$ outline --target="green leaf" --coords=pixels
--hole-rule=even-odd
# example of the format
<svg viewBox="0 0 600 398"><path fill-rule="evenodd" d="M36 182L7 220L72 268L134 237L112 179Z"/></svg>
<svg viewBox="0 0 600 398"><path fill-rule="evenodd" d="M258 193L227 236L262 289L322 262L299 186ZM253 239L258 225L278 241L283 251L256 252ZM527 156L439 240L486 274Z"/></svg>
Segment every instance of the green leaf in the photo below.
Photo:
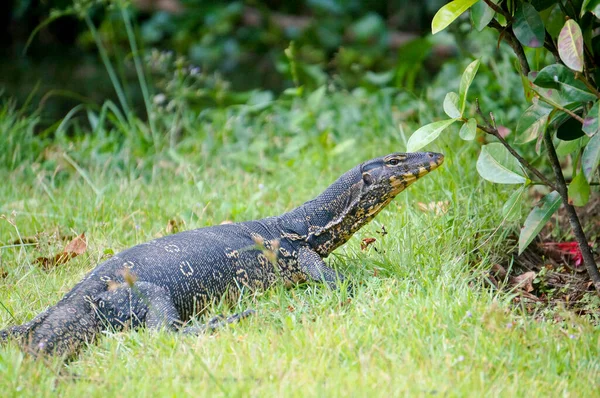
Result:
<svg viewBox="0 0 600 398"><path fill-rule="evenodd" d="M502 210L502 214L505 219L509 221L513 221L519 218L520 213L521 205L520 201L521 197L525 191L526 185L523 185L517 189L508 199L503 206Z"/></svg>
<svg viewBox="0 0 600 398"><path fill-rule="evenodd" d="M311 93L310 94L307 99L307 101L309 105L312 109L319 109L319 105L320 106L322 101L325 96L327 89L325 85L323 85L318 88Z"/></svg>
<svg viewBox="0 0 600 398"><path fill-rule="evenodd" d="M560 129L562 125L566 123L569 119L573 118L567 113L555 108L550 114L547 128L553 131ZM566 109L577 114L581 114L581 103L572 103L564 106ZM582 125L580 122L578 127L577 125L576 128L581 135L583 135L582 129Z"/></svg>
<svg viewBox="0 0 600 398"><path fill-rule="evenodd" d="M544 22L547 32L550 34L551 38L556 40L563 26L564 22L564 15L559 5L557 3L552 9L546 20Z"/></svg>
<svg viewBox="0 0 600 398"><path fill-rule="evenodd" d="M492 143L483 146L476 164L476 168L481 177L491 182L503 184L522 184L526 182L526 178L516 171L522 172L517 161L501 143Z"/></svg>
<svg viewBox="0 0 600 398"><path fill-rule="evenodd" d="M458 119L449 119L436 122L423 126L413 133L409 139L407 145L407 152L413 152L418 150L425 146L434 140L439 136L441 132L457 120Z"/></svg>
<svg viewBox="0 0 600 398"><path fill-rule="evenodd" d="M591 139L588 143L584 150L582 157L582 163L583 173L588 181L591 181L596 170L600 164L600 133L596 133Z"/></svg>
<svg viewBox="0 0 600 398"><path fill-rule="evenodd" d="M584 148L588 141L588 137L582 137L575 140L567 141L561 140L556 147L556 151L557 155L562 156L566 156L573 153L573 152L578 151L582 148Z"/></svg>
<svg viewBox="0 0 600 398"><path fill-rule="evenodd" d="M471 118L465 123L464 123L459 132L459 135L461 139L468 141L474 140L476 136L477 124L476 119L472 118Z"/></svg>
<svg viewBox="0 0 600 398"><path fill-rule="evenodd" d="M476 74L480 64L480 60L476 58L476 60L470 63L465 70L462 75L459 88L460 108L460 113L461 117L464 112L466 106L466 102L468 90Z"/></svg>
<svg viewBox="0 0 600 398"><path fill-rule="evenodd" d="M443 108L445 113L451 118L460 118L461 114L458 108L459 98L458 94L452 92L448 92L445 97L443 104Z"/></svg>
<svg viewBox="0 0 600 398"><path fill-rule="evenodd" d="M519 74L523 88L524 93L526 101L531 103L535 95L534 91L532 89L532 85L529 80L528 77L521 74Z"/></svg>
<svg viewBox="0 0 600 398"><path fill-rule="evenodd" d="M600 14L600 0L584 0L581 7L581 16L582 16L587 12L591 12L598 18Z"/></svg>
<svg viewBox="0 0 600 398"><path fill-rule="evenodd" d="M583 55L583 38L581 30L579 26L575 20L570 19L567 20L558 37L558 52L560 57L564 64L573 70L581 72L583 71L583 66L584 62Z"/></svg>
<svg viewBox="0 0 600 398"><path fill-rule="evenodd" d="M600 130L600 108L599 103L600 102L596 101L584 119L584 124L583 122L582 130L589 136L593 135Z"/></svg>
<svg viewBox="0 0 600 398"><path fill-rule="evenodd" d="M595 95L589 92L585 84L580 81L575 79L574 73L564 65L556 64L552 64L542 69L537 75L533 83L539 87L555 89L559 90L562 97L568 102L582 102L593 101L597 99Z"/></svg>
<svg viewBox="0 0 600 398"><path fill-rule="evenodd" d="M471 18L474 26L476 30L481 31L488 25L495 15L495 11L486 4L483 0L479 0L472 6L471 11ZM491 0L491 1L497 5L500 0Z"/></svg>
<svg viewBox="0 0 600 398"><path fill-rule="evenodd" d="M575 206L584 206L589 201L590 191L590 187L588 182L586 179L584 174L580 172L573 179L569 185L568 190L569 203Z"/></svg>
<svg viewBox="0 0 600 398"><path fill-rule="evenodd" d="M547 222L560 206L561 202L560 196L557 191L553 191L541 199L537 206L533 208L525 221L520 233L519 240L519 254L521 254L538 234Z"/></svg>
<svg viewBox="0 0 600 398"><path fill-rule="evenodd" d="M515 141L516 144L521 144L529 142L537 138L546 131L548 117L552 109L543 105L538 102L529 107L518 120L516 130L517 137Z"/></svg>
<svg viewBox="0 0 600 398"><path fill-rule="evenodd" d="M455 0L440 8L435 15L432 21L432 34L435 34L445 29L449 25L457 18L474 4L478 1L476 0Z"/></svg>
<svg viewBox="0 0 600 398"><path fill-rule="evenodd" d="M365 75L365 79L367 82L377 86L382 86L382 87L387 85L391 82L395 75L397 71L392 70L390 71L380 73L376 73L371 71L367 71Z"/></svg>
<svg viewBox="0 0 600 398"><path fill-rule="evenodd" d="M545 37L545 29L544 24L539 14L531 4L527 3L523 3L515 12L513 26L513 31L518 40L525 46L537 48L543 46Z"/></svg>

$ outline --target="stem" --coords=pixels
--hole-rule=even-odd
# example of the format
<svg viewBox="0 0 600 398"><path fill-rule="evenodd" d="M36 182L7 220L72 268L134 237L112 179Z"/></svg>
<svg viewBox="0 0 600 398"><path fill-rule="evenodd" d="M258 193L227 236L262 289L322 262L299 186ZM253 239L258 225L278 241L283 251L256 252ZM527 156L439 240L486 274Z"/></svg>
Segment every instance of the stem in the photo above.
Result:
<svg viewBox="0 0 600 398"><path fill-rule="evenodd" d="M570 224L581 253L589 276L593 283L597 293L600 295L600 275L591 250L577 214L575 208L569 203L567 186L561 168L560 163L553 144L550 132L546 131L544 135L544 141L547 147L549 158L556 178L557 186L557 191L560 195L569 219Z"/></svg>
<svg viewBox="0 0 600 398"><path fill-rule="evenodd" d="M566 113L573 118L578 121L582 124L584 123L584 119L580 116L556 103L556 102L549 100L546 98L542 96L536 91L533 89L531 90L535 93L539 100L548 104L561 111Z"/></svg>
<svg viewBox="0 0 600 398"><path fill-rule="evenodd" d="M584 75L580 73L576 73L575 75L576 79L577 79L583 82L590 91L599 98L600 98L600 93L589 81Z"/></svg>
<svg viewBox="0 0 600 398"><path fill-rule="evenodd" d="M521 73L526 76L528 76L530 69L527 59L522 46L516 38L511 28L505 28L496 21L492 20L488 26L495 28L500 33L500 37L504 39L511 48L519 60L521 68Z"/></svg>
<svg viewBox="0 0 600 398"><path fill-rule="evenodd" d="M541 181L546 185L556 191L556 186L548 179L538 170L534 167L525 159L519 155L501 135L496 127L492 126L484 115L479 105L478 99L476 99L476 110L486 124L486 126L480 125L478 123L477 127L481 130L497 138L504 146L519 162L519 163L537 177Z"/></svg>
<svg viewBox="0 0 600 398"><path fill-rule="evenodd" d="M121 13L126 29L127 35L131 49L135 67L146 110L154 147L156 152L158 152L158 139L154 119L155 121L155 116L153 113L153 107L151 101L147 83L145 77L144 69L140 57L131 21L124 7L121 7Z"/></svg>
<svg viewBox="0 0 600 398"><path fill-rule="evenodd" d="M512 17L509 12L506 11L496 4L494 3L490 0L484 0L484 1L491 9L500 14L504 16L508 23L512 22Z"/></svg>
<svg viewBox="0 0 600 398"><path fill-rule="evenodd" d="M96 29L87 13L86 12L84 19L88 27L98 49L102 61L105 67L123 110L126 114L129 123L132 127L133 123L131 117L132 113L131 112L123 89L115 71L110 61L110 59Z"/></svg>

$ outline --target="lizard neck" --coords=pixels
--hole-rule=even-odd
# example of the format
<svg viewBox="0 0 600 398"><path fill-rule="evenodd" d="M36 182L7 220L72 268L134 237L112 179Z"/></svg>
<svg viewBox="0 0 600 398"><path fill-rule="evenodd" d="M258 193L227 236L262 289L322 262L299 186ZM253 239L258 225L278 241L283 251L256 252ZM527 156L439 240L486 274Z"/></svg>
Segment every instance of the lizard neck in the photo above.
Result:
<svg viewBox="0 0 600 398"><path fill-rule="evenodd" d="M378 211L374 213L366 212L358 205L363 185L360 166L357 166L343 175L318 196L280 217L281 225L284 233L292 233L305 242L322 257L326 257L335 249L349 240L351 236L374 217Z"/></svg>

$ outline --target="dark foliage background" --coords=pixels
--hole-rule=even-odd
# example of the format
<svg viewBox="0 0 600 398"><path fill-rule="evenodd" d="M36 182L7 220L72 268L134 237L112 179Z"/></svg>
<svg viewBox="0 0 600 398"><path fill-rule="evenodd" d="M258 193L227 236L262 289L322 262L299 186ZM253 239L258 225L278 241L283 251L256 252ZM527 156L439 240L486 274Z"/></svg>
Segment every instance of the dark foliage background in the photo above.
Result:
<svg viewBox="0 0 600 398"><path fill-rule="evenodd" d="M329 78L343 87L390 85L395 79L411 90L433 71L450 51L438 45L436 57L431 57L432 46L424 36L430 29L431 18L444 2L440 0L413 2L405 0L364 2L360 1L312 0L294 2L274 1L245 1L209 2L198 0L133 0L129 12L136 23L138 40L145 50L155 48L175 52L206 73L218 72L233 92L261 88L279 92L293 84L284 51L294 40L296 57L304 86L319 86ZM32 103L44 106L44 116L50 121L61 117L81 100L79 95L97 103L114 95L105 71L98 58L96 46L85 24L75 16L64 16L44 25L53 10L66 10L75 2L68 0L8 0L1 4L0 39L2 43L0 67L3 93L22 103L34 91ZM128 59L127 36L117 11L105 6L107 2L86 1L85 5L111 56ZM131 83L128 91L135 104L140 102L132 71L125 68L119 72ZM407 68L414 64L423 64L426 68ZM52 90L61 90L57 96L47 94Z"/></svg>

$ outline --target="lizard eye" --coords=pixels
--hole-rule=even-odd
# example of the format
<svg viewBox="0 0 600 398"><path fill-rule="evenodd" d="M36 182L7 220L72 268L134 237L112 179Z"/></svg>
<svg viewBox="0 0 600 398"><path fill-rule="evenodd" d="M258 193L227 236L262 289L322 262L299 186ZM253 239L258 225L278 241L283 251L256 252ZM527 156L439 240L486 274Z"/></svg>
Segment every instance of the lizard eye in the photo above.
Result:
<svg viewBox="0 0 600 398"><path fill-rule="evenodd" d="M391 166L395 166L399 164L400 163L399 159L395 158L388 160L388 164L393 165Z"/></svg>

